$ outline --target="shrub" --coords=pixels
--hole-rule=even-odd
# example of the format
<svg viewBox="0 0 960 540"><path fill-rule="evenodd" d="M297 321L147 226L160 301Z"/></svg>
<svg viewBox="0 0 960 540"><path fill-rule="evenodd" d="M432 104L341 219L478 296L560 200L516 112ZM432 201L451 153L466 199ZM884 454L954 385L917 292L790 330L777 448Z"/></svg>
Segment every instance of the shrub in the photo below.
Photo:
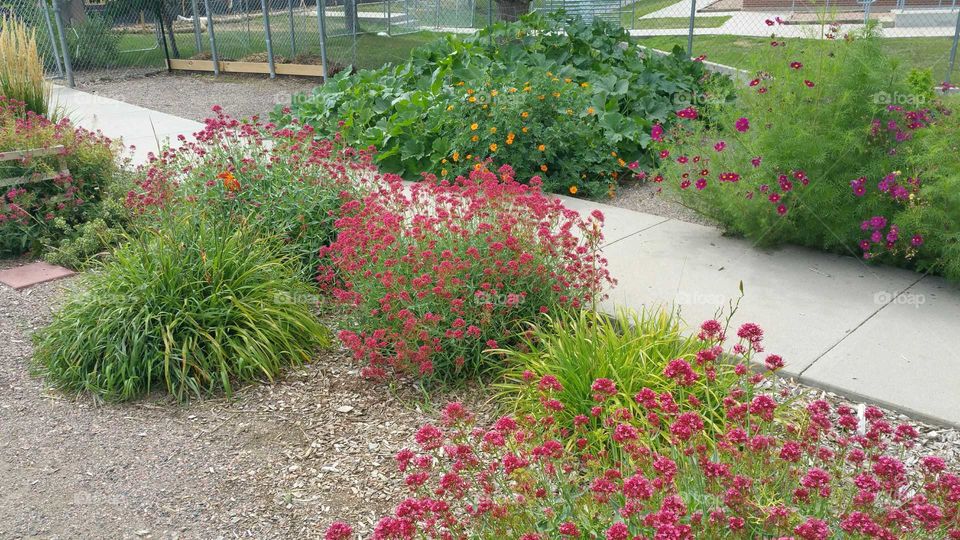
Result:
<svg viewBox="0 0 960 540"><path fill-rule="evenodd" d="M376 183L378 178L368 153L344 147L333 140L317 139L313 128L301 126L279 129L272 124L262 124L256 118L242 122L225 115L219 107L214 106L216 117L207 119L205 128L196 135L196 140L187 142L177 149L168 149L139 172L140 185L127 196L127 205L141 213L149 213L160 207L199 203L214 217L228 221L243 221L264 236L279 236L283 243L285 253L298 260L301 275L311 280L315 274L318 250L332 240L338 210L344 199L360 196L368 183Z"/></svg>
<svg viewBox="0 0 960 540"><path fill-rule="evenodd" d="M796 421L781 421L778 394L762 374L750 375L745 365L752 353L748 340L738 371L740 380L724 399L725 417L720 435L712 437L703 429L703 415L695 411L682 412L668 404L680 401L669 392L655 401L642 394L635 396L652 422L641 422L620 407L620 388L607 378L594 381L596 414L610 452L595 452L584 444L582 426L570 432L555 421L555 412L547 405L532 415L506 416L486 426L458 402L445 407L438 425L426 424L416 434L417 449L400 450L395 459L412 494L376 525L373 539L444 538L605 538L609 540L717 538L794 538L800 540L826 540L830 538L960 538L960 475L948 470L943 459L932 456L905 463L901 453L919 436L914 426L889 424L880 410L868 406L862 420L854 409L817 400L795 410ZM653 435L673 441L673 446L653 450L644 442ZM556 382L543 378L532 385L556 388ZM716 335L704 341L704 348L722 343ZM347 530L340 522L334 531Z"/></svg>
<svg viewBox="0 0 960 540"><path fill-rule="evenodd" d="M598 20L591 24L554 15L530 14L517 23L499 24L470 37L450 36L414 50L406 64L352 74L343 73L315 90L312 97L295 100L291 115L314 126L323 134L341 132L349 144L378 147L377 162L383 170L413 179L427 171L442 179L465 175L476 162L491 158L498 163L510 163L522 178L540 175L545 190L586 195L603 195L634 168L649 161L646 151L652 121L669 122L674 100L688 101L702 94L702 82L709 77L701 63L689 61L678 49L671 57L647 56L622 29ZM275 114L281 124L290 120L285 109Z"/></svg>
<svg viewBox="0 0 960 540"><path fill-rule="evenodd" d="M357 326L340 332L340 338L357 358L367 360L366 376L384 376L390 370L445 380L479 373L487 366L482 351L511 341L523 325L541 314L589 305L599 297L601 287L610 281L604 260L596 255L603 215L597 210L586 220L540 192L535 178L528 187L515 181L511 168L502 166L498 175L479 166L467 179L436 183L434 178L407 188L395 177L360 201L350 201L344 206L337 239L320 253L326 258L319 277L322 287L352 309Z"/></svg>
<svg viewBox="0 0 960 540"><path fill-rule="evenodd" d="M682 334L679 318L661 311L637 313L620 308L614 317L608 317L586 309L574 314L563 314L528 333L520 346L512 350L501 350L506 368L505 381L497 385L501 397L521 415L537 412L551 399L550 405L558 425L572 429L582 425L589 442L604 438L602 424L591 412L596 405L594 380L611 380L621 392L610 397L610 402L631 412L646 433L656 433L644 418L644 409L632 397L645 388L659 395L669 393L677 398L677 406L682 410L696 410L701 414L708 430L715 434L723 423L724 410L722 400L737 380L733 365L721 361L719 348L704 349L702 340ZM531 385L530 380L541 380L549 375L558 385L552 389ZM670 444L669 440L644 439L647 444L655 447ZM713 320L710 324L720 328L720 324Z"/></svg>
<svg viewBox="0 0 960 540"><path fill-rule="evenodd" d="M296 277L289 260L283 259L274 240L262 238L247 228L208 219L194 211L175 217L169 215L161 228L145 231L118 248L99 270L85 274L79 287L48 327L36 334L35 360L43 373L55 384L70 390L88 392L108 400L129 400L161 387L179 400L205 395L221 389L230 394L236 381L271 380L286 366L308 361L315 348L326 343L326 333L310 310L311 288Z"/></svg>
<svg viewBox="0 0 960 540"><path fill-rule="evenodd" d="M764 245L791 243L892 262L912 259L922 238L892 221L894 215L913 201L921 182L903 168L915 135L944 116L942 108L913 93L903 70L880 50L879 37L868 33L811 44L794 44L776 40L763 53L762 69L738 91L738 100L715 116L709 126L697 120L697 108L678 110L684 125L666 129L660 155L663 160L661 176L685 202L723 225L729 231Z"/></svg>
<svg viewBox="0 0 960 540"><path fill-rule="evenodd" d="M41 252L44 246L53 247L74 234L74 228L84 222L101 217L108 211L100 205L112 205L110 194L127 187L114 185L122 182L109 139L81 128L74 128L67 119L54 122L25 108L24 103L0 97L0 152L48 148L63 145L62 156L48 156L0 162L0 179L60 171L60 157L71 173L43 182L15 184L0 195L0 255L23 253L30 250Z"/></svg>
<svg viewBox="0 0 960 540"><path fill-rule="evenodd" d="M960 213L960 123L960 116L956 112L957 101L953 100L953 114L941 117L940 121L929 129L918 134L915 147L909 158L909 170L922 181L913 196L892 219L904 230L910 231L920 240L915 247L914 261L920 270L939 273L954 281L960 281L960 225L956 218Z"/></svg>
<svg viewBox="0 0 960 540"><path fill-rule="evenodd" d="M25 109L44 116L49 110L50 93L51 87L45 82L43 63L38 51L34 28L29 30L26 24L5 16L0 24L0 61L0 96L5 96L9 99L23 102Z"/></svg>

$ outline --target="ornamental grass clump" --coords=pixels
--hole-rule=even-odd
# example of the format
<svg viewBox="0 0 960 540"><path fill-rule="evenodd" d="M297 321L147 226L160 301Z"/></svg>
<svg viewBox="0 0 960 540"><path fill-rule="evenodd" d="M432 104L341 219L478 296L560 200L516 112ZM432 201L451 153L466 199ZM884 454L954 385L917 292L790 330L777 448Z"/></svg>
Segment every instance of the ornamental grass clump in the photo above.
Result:
<svg viewBox="0 0 960 540"><path fill-rule="evenodd" d="M501 399L519 415L534 413L545 407L551 409L558 425L571 429L576 426L583 428L591 445L605 438L600 420L595 414L596 380L611 380L620 391L610 396L610 406L615 403L631 413L639 423L646 424L643 405L632 398L641 391L652 400L667 393L677 398L676 405L680 410L695 410L702 414L706 431L716 434L723 424L723 398L737 382L734 365L724 360L720 346L708 346L701 337L684 335L678 315L659 310L638 312L620 308L614 316L608 316L589 310L560 314L526 332L519 347L496 351L503 356L504 379L495 385ZM646 443L652 446L671 444L669 440L646 439ZM749 343L755 350L761 348L762 334ZM721 323L712 320L710 332L721 332ZM532 380L542 381L537 385L530 384Z"/></svg>
<svg viewBox="0 0 960 540"><path fill-rule="evenodd" d="M340 205L347 200L361 195L380 178L371 162L371 153L343 146L337 137L330 139L317 138L313 127L296 125L281 128L254 118L240 121L224 113L221 107L213 106L215 116L205 120L205 127L190 140L181 135L181 147L166 150L138 171L140 182L127 196L127 205L140 214L150 214L161 208L175 209L179 205L201 204L210 217L232 222L242 222L263 236L278 236L283 244L283 251L298 261L299 273L310 282L315 275L318 249L330 242L335 234L334 225Z"/></svg>
<svg viewBox="0 0 960 540"><path fill-rule="evenodd" d="M503 417L487 425L458 402L445 406L438 423L424 425L415 435L416 447L396 453L396 461L411 495L375 525L373 539L515 538L525 540L580 538L681 540L699 538L826 540L837 538L922 539L960 538L960 475L935 455L906 460L902 454L914 445L919 433L911 424L892 424L877 408L867 407L862 417L853 408L820 400L794 406L784 405L778 388L761 373L751 374L747 366L755 352L750 345L760 330L755 324L739 328L740 343L726 351L735 359L738 379L722 398L723 416L718 432L707 430L702 410L678 408L683 393L643 391L629 397L612 379L594 380L593 414L607 449L599 452L587 444L586 422L570 429L557 422L557 411L546 404L528 414ZM548 375L528 382L547 396L561 391L557 379ZM329 527L328 538L343 539L350 526L338 521ZM722 333L704 334L703 347L725 346ZM630 397L642 408L636 415L620 404ZM672 444L652 448L647 442L656 437Z"/></svg>
<svg viewBox="0 0 960 540"><path fill-rule="evenodd" d="M35 36L36 30L5 14L0 24L0 96L4 96L8 99L22 102L26 110L39 115L45 115L49 112L51 93L51 87L44 78L43 62L38 52Z"/></svg>
<svg viewBox="0 0 960 540"><path fill-rule="evenodd" d="M292 261L284 257L276 239L263 238L249 228L207 219L195 212L166 217L163 225L128 240L99 269L85 274L78 288L48 326L36 335L35 361L40 371L54 384L70 391L86 392L107 400L129 400L160 389L181 401L222 391L230 394L237 383L273 379L286 367L309 361L317 348L327 343L328 335L311 310L316 301L312 288L297 277Z"/></svg>
<svg viewBox="0 0 960 540"><path fill-rule="evenodd" d="M603 217L598 210L585 219L539 191L537 177L527 185L516 182L511 167L503 166L495 173L478 165L468 178L437 182L435 178L407 187L396 177L361 200L347 202L342 209L343 217L337 220L338 238L321 251L320 285L351 311L355 324L340 331L340 339L358 358L367 362L366 376L382 377L392 373L404 373L443 381L479 374L491 361L482 351L514 342L523 325L544 314L593 304L602 295L602 287L611 282L604 259L597 254Z"/></svg>

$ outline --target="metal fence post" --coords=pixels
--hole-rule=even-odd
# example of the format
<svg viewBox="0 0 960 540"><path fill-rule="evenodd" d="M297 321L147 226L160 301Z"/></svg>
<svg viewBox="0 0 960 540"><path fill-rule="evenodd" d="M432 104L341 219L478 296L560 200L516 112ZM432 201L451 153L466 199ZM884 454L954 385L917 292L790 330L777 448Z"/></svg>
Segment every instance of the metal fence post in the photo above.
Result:
<svg viewBox="0 0 960 540"><path fill-rule="evenodd" d="M687 48L688 57L693 57L693 42L695 21L696 7L696 0L691 0L691 7L689 19L688 39Z"/></svg>
<svg viewBox="0 0 960 540"><path fill-rule="evenodd" d="M267 0L261 0L261 5L264 23L265 40L266 44L269 73L271 79L276 78L276 75L270 25L269 12Z"/></svg>
<svg viewBox="0 0 960 540"><path fill-rule="evenodd" d="M220 74L219 60L217 52L212 12L210 8L210 0L204 0L204 3L207 16L208 29L211 51L211 57L213 64L214 75L217 76Z"/></svg>
<svg viewBox="0 0 960 540"><path fill-rule="evenodd" d="M38 0L38 6L43 12L44 18L48 32L48 36L50 41L51 51L57 70L58 77L64 77L64 72L59 52L57 48L56 41L49 13L49 8L44 0Z"/></svg>
<svg viewBox="0 0 960 540"><path fill-rule="evenodd" d="M195 38L195 43L197 54L202 50L202 43L200 26L199 19L199 12L197 0L192 0L192 14Z"/></svg>
<svg viewBox="0 0 960 540"><path fill-rule="evenodd" d="M324 82L328 81L329 75L326 48L325 8L324 6L325 0L316 0L318 24L318 29L320 41L320 47L321 61L324 77Z"/></svg>
<svg viewBox="0 0 960 540"><path fill-rule="evenodd" d="M296 43L295 36L294 19L293 4L293 0L288 0L288 6L289 24L290 36L291 52L290 54L291 58L296 56Z"/></svg>
<svg viewBox="0 0 960 540"><path fill-rule="evenodd" d="M54 12L54 17L59 36L67 84L71 88L75 87L74 77L71 58L68 44L65 35L64 26L60 7L59 0L52 0Z"/></svg>
<svg viewBox="0 0 960 540"><path fill-rule="evenodd" d="M391 30L392 28L392 0L386 0L385 4L386 6L386 32L388 36L392 36Z"/></svg>
<svg viewBox="0 0 960 540"><path fill-rule="evenodd" d="M493 43L492 27L493 25L493 0L488 0L488 23L487 32L488 30L489 43L492 49Z"/></svg>
<svg viewBox="0 0 960 540"><path fill-rule="evenodd" d="M435 4L436 22L435 26L438 30L440 27L440 0L435 0Z"/></svg>
<svg viewBox="0 0 960 540"><path fill-rule="evenodd" d="M958 11L957 20L954 37L951 49L949 65L948 71L946 75L945 82L950 85L951 78L955 65L958 43L960 40L960 11Z"/></svg>

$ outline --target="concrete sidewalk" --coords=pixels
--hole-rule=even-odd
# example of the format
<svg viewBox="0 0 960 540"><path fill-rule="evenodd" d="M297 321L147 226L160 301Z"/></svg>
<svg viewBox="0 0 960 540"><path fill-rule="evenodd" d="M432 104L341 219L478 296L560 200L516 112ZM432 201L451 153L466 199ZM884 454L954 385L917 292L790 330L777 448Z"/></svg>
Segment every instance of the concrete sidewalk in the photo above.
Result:
<svg viewBox="0 0 960 540"><path fill-rule="evenodd" d="M738 297L741 281L745 294L734 322L755 322L765 328L767 350L782 355L787 363L786 372L812 385L834 390L856 399L891 407L928 421L960 427L960 288L941 279L901 269L872 266L855 257L843 257L795 247L772 251L761 251L745 240L723 237L716 229L582 200L563 197L568 206L584 213L599 208L606 216L604 253L619 284L611 292L608 308L615 303L638 309L655 305L677 306L690 325L699 324ZM54 94L77 124L138 145L135 162L143 162L148 150L156 151L157 140L172 139L181 134L188 137L203 126L199 123L73 90L57 88Z"/></svg>

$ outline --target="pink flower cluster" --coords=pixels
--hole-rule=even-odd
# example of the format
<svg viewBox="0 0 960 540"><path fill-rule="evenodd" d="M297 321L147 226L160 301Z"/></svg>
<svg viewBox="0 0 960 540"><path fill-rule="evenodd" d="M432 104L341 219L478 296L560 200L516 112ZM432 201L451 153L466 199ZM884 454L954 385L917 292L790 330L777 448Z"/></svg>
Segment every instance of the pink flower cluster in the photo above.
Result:
<svg viewBox="0 0 960 540"><path fill-rule="evenodd" d="M32 150L64 146L58 155L28 157L0 162L0 177L6 178L27 175L40 170L59 170L61 157L76 170L81 170L73 160L80 160L79 155L84 153L91 162L87 168L94 174L112 175L113 155L110 149L111 141L103 136L72 125L67 117L55 122L25 109L25 103L0 96L0 156L6 151ZM99 195L99 185L106 179L58 173L52 180L14 186L0 193L0 234L6 238L17 239L34 236L32 230L60 216L70 222L79 215L85 203ZM8 246L8 242L0 241L0 252ZM96 168L96 160L104 164L103 171Z"/></svg>
<svg viewBox="0 0 960 540"><path fill-rule="evenodd" d="M536 176L526 185L515 181L512 169L507 165L494 172L478 166L468 178L459 177L453 183L430 177L420 184L404 185L398 177L386 177L386 184L360 200L347 202L337 223L338 239L321 251L320 285L342 304L351 307L360 324L358 331L344 330L338 336L356 357L369 362L364 375L381 378L391 371L447 377L476 372L482 367L484 349L499 347L522 330L522 324L553 310L591 305L611 280L604 260L597 255L604 215L597 210L585 219L540 191Z"/></svg>
<svg viewBox="0 0 960 540"><path fill-rule="evenodd" d="M960 476L936 456L927 456L911 467L899 457L919 435L909 424L894 425L876 408L868 407L862 419L854 409L818 400L800 406L781 396L762 374L753 374L741 363L739 383L722 399L723 419L715 431L705 430L703 414L672 408L673 396L652 398L643 391L634 398L645 407L648 422L640 422L611 398L618 391L614 382L602 378L593 383L596 415L603 420L600 427L560 427L549 408L521 417L506 416L484 426L458 402L447 406L438 425L426 424L416 434L417 449L402 450L395 458L412 494L377 524L373 536L377 540L422 538L451 539L501 536L529 540L561 538L605 538L609 540L680 540L698 538L776 538L782 540L826 540L839 537L890 539L960 538ZM703 326L704 347L711 348L724 340L718 327L709 323ZM606 438L601 451L578 443L591 429ZM540 392L555 392L559 383L549 375L529 383ZM740 328L741 342L759 341L763 331L754 325ZM672 445L650 446L649 440L665 436ZM779 356L767 360L779 367ZM339 522L331 530L344 530Z"/></svg>

